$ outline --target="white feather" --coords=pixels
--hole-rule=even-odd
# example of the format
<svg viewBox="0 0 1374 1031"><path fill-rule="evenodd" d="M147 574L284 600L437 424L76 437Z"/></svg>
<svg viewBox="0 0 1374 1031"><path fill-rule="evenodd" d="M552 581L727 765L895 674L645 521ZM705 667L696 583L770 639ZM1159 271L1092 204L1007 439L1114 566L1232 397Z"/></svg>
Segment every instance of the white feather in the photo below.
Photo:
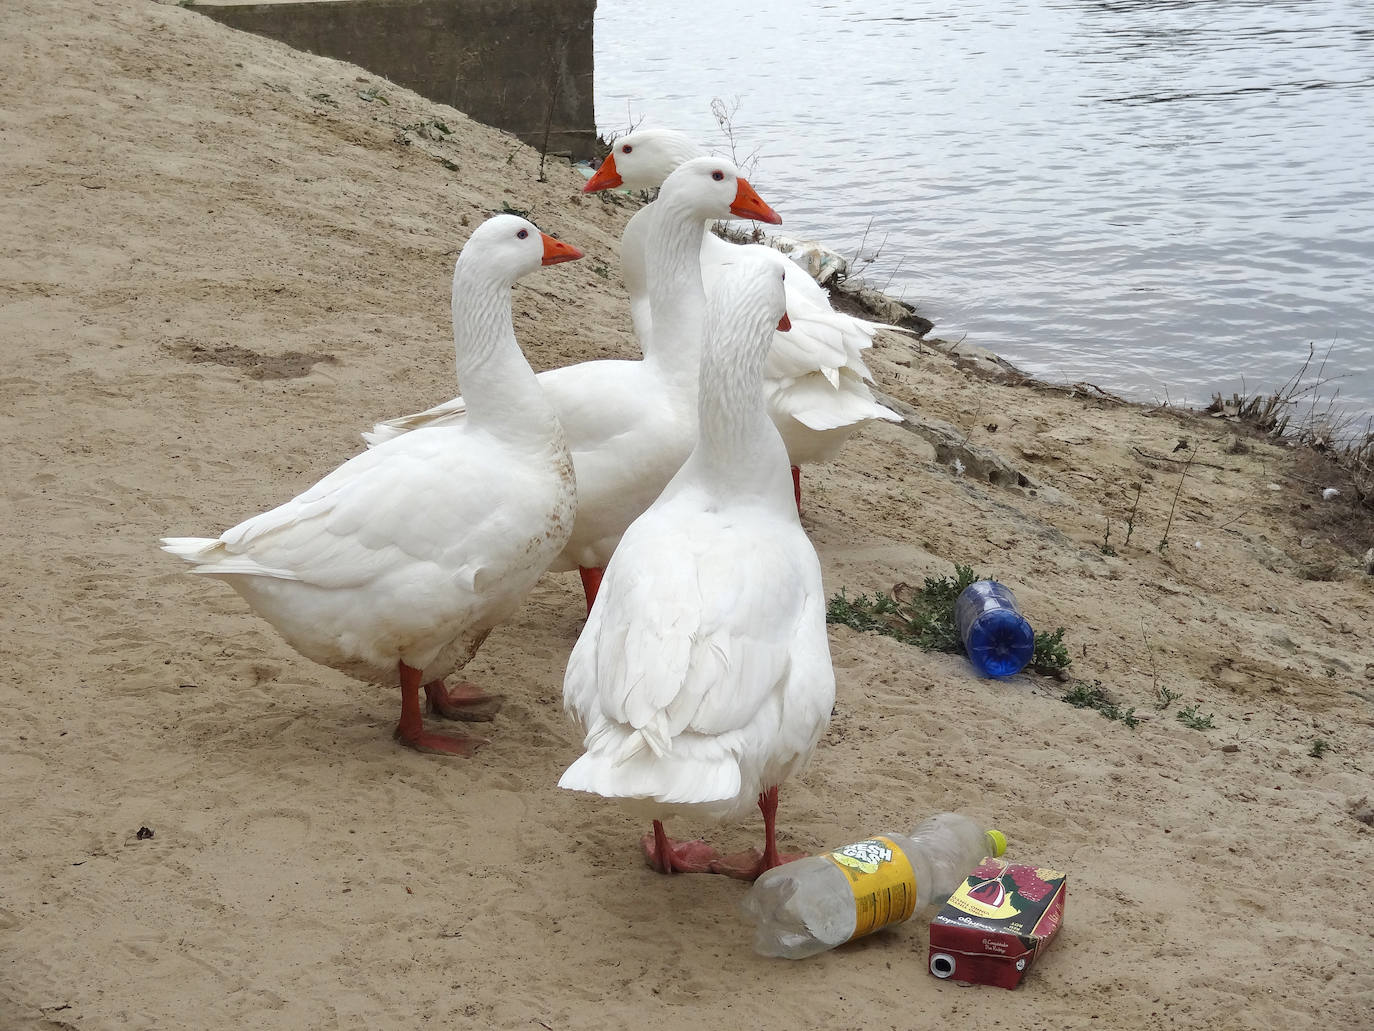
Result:
<svg viewBox="0 0 1374 1031"><path fill-rule="evenodd" d="M764 415L758 384L769 327L782 313L782 284L769 263L746 258L730 283L711 299L711 358L731 381L718 390L703 368L701 442L656 502L628 528L607 569L596 604L569 659L564 684L565 707L585 729L584 753L560 779L560 786L635 802L634 810L663 816L687 806L720 818L751 810L762 792L806 763L828 721L834 694L819 561L797 518L781 440ZM736 370L728 363L753 347L754 361Z"/></svg>
<svg viewBox="0 0 1374 1031"><path fill-rule="evenodd" d="M542 397L510 328L509 291L516 278L539 267L544 252L538 231L523 219L501 215L479 227L459 258L454 277L455 342L461 372L489 407L488 418L414 432L353 457L289 502L240 523L217 538L165 538L163 549L195 566L192 572L225 579L298 650L312 659L368 681L396 683L398 661L438 679L466 662L490 628L510 614L567 539L575 505L575 484L562 431Z"/></svg>
<svg viewBox="0 0 1374 1031"><path fill-rule="evenodd" d="M543 372L536 379L566 431L578 481L579 505L575 525L566 547L550 568L604 567L626 527L651 504L691 451L696 425L696 375L700 349L700 322L704 299L699 266L695 261L707 219L736 217L729 211L737 190L733 165L719 160L688 166L663 186L658 200L635 214L624 232L640 257L630 291L636 336L645 357L642 361L594 361ZM372 445L433 425L453 425L465 419L466 404L461 396L423 412L378 424L362 436ZM728 173L720 182L710 176L717 167ZM647 270L675 269L656 274L651 288ZM659 311L656 322L646 313Z"/></svg>
<svg viewBox="0 0 1374 1031"><path fill-rule="evenodd" d="M764 371L769 413L783 437L791 465L831 460L847 438L871 420L897 418L875 401L867 385L873 378L862 357L879 330L910 331L833 311L827 293L799 267L770 247L750 244L742 248L708 232L702 241L701 264L706 290L710 290L721 276L727 276L743 251L786 268L786 307L792 330L773 334ZM617 139L614 153L618 169L628 189L646 189L658 186L677 163L705 152L684 134L665 129L642 129ZM632 307L644 282L643 234L632 219L622 238L622 265ZM833 392L828 396L815 395L808 386L815 375L829 382ZM620 151L627 143L633 150L628 156ZM789 398L794 392L807 394L806 398Z"/></svg>

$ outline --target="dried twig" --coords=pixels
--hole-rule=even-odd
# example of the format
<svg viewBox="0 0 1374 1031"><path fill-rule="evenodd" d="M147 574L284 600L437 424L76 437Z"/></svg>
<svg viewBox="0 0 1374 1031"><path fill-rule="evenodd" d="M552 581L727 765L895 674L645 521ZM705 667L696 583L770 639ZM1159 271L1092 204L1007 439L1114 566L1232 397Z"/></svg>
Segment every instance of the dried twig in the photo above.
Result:
<svg viewBox="0 0 1374 1031"><path fill-rule="evenodd" d="M1185 480L1193 461L1200 450L1200 445L1196 445L1193 449L1192 454L1183 469L1169 513L1164 532L1157 550L1162 554L1167 546L1168 538L1179 497Z"/></svg>
<svg viewBox="0 0 1374 1031"><path fill-rule="evenodd" d="M1123 547L1128 547L1134 529L1138 507L1143 487L1142 483L1135 483L1135 495L1131 509L1126 518L1126 535L1123 543Z"/></svg>
<svg viewBox="0 0 1374 1031"><path fill-rule="evenodd" d="M547 182L544 169L547 156L552 123L561 89L563 74L565 41L550 42L547 62L553 69L553 80L550 91L540 155L538 182Z"/></svg>

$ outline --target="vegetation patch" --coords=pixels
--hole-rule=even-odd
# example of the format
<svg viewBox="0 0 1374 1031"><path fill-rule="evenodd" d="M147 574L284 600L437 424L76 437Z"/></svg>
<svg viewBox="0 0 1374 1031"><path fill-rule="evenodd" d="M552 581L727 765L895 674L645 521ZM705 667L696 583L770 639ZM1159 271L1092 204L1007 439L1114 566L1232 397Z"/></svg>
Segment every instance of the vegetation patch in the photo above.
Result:
<svg viewBox="0 0 1374 1031"><path fill-rule="evenodd" d="M1315 347L1309 343L1309 353L1299 369L1286 383L1268 394L1233 394L1229 401L1216 392L1205 412L1215 417L1228 420L1256 434L1288 445L1297 449L1297 479L1316 491L1332 485L1338 489L1344 505L1322 507L1328 513L1344 508L1361 509L1360 529L1368 530L1374 510L1374 417L1353 415L1339 405L1339 390L1327 390L1333 378L1324 374L1330 348L1313 370ZM1355 522L1354 513L1346 512L1343 522Z"/></svg>
<svg viewBox="0 0 1374 1031"><path fill-rule="evenodd" d="M1123 722L1127 727L1134 729L1139 723L1134 707L1126 709L1113 699L1100 681L1095 680L1090 683L1079 681L1072 686L1061 696L1061 700L1077 708L1094 709L1107 719Z"/></svg>
<svg viewBox="0 0 1374 1031"><path fill-rule="evenodd" d="M1176 714L1176 719L1191 729L1202 730L1214 729L1213 714L1200 714L1200 705L1195 705L1180 709Z"/></svg>
<svg viewBox="0 0 1374 1031"><path fill-rule="evenodd" d="M927 577L919 589L902 582L894 586L890 594L879 591L872 596L862 594L851 599L843 589L830 600L827 611L827 621L865 632L874 631L929 651L962 653L963 649L955 617L955 605L960 593L974 582L987 578L976 574L970 566L956 565L954 577ZM1064 627L1051 632L1036 633L1035 652L1028 668L1043 675L1058 676L1070 665L1071 659L1064 643Z"/></svg>

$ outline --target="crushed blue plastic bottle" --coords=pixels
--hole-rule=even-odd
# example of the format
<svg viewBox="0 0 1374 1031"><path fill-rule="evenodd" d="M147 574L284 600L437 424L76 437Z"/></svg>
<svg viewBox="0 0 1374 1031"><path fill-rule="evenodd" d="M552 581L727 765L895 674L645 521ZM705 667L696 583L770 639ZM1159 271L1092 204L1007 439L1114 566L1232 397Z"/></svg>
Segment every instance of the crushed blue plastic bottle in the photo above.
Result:
<svg viewBox="0 0 1374 1031"><path fill-rule="evenodd" d="M1012 590L995 581L985 580L975 582L965 589L956 601L955 614L957 626L966 652L973 665L984 675L996 678L1008 677L1021 671L1030 661L1034 653L1034 631L1019 611Z"/></svg>

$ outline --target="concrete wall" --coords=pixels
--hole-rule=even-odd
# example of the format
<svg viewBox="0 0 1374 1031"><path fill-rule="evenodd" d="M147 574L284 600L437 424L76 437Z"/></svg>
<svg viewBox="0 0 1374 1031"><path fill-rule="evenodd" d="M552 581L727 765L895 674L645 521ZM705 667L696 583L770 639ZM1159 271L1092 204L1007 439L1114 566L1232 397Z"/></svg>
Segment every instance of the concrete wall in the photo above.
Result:
<svg viewBox="0 0 1374 1031"><path fill-rule="evenodd" d="M281 41L296 48L356 64L434 100L449 104L477 120L511 132L533 146L542 147L552 104L548 151L589 158L595 156L593 22L596 0L277 0L257 3L234 0L203 0L191 8L228 25Z"/></svg>

